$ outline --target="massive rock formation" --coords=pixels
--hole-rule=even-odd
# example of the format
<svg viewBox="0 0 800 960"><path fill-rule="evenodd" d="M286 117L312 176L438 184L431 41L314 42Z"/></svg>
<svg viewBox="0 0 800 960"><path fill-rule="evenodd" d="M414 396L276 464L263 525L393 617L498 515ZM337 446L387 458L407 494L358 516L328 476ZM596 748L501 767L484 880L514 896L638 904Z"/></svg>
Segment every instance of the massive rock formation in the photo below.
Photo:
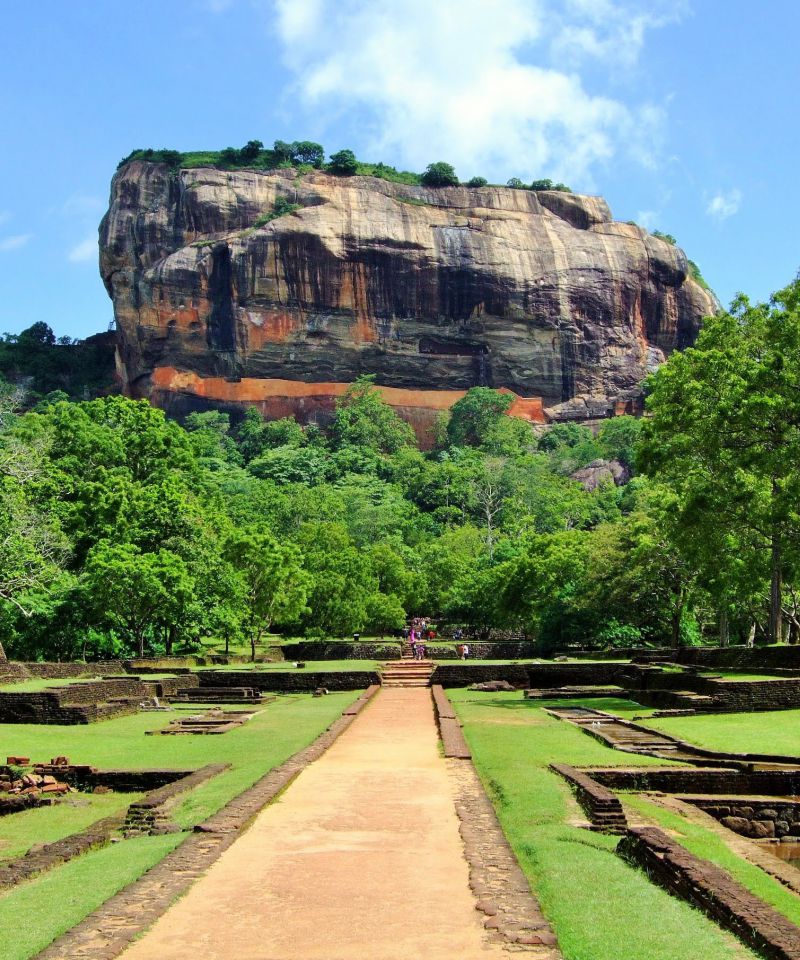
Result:
<svg viewBox="0 0 800 960"><path fill-rule="evenodd" d="M513 413L535 420L596 418L636 409L643 377L672 350L692 343L702 317L717 309L715 299L692 279L684 252L636 226L613 221L602 198L494 187L429 189L362 177L340 178L317 172L187 169L176 172L161 164L134 161L122 167L113 179L110 208L101 225L101 267L120 331L119 370L128 391L180 413L210 405L258 404L268 416L318 417L331 409L334 400L359 374L374 373L388 400L420 428L476 384L513 391ZM297 208L275 218L275 202Z"/></svg>

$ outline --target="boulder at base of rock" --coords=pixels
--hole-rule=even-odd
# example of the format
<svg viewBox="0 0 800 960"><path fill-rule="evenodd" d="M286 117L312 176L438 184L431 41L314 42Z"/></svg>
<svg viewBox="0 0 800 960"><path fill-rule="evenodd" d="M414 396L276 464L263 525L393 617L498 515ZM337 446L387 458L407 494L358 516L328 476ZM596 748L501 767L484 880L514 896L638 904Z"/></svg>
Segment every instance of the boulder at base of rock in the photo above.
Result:
<svg viewBox="0 0 800 960"><path fill-rule="evenodd" d="M580 482L588 492L593 492L603 483L612 483L617 486L622 486L630 480L630 470L617 460L596 459L586 466L572 473L571 478Z"/></svg>

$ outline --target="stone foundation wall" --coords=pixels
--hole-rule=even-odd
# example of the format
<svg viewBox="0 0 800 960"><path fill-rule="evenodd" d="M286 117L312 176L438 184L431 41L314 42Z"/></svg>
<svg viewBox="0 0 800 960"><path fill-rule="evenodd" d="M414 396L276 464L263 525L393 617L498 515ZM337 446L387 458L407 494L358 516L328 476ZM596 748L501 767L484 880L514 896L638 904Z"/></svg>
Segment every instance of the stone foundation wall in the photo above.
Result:
<svg viewBox="0 0 800 960"><path fill-rule="evenodd" d="M800 795L800 770L766 770L744 771L731 768L691 767L642 767L638 768L614 768L592 769L585 771L595 781L613 790L653 791L674 794L730 794L762 796L787 796Z"/></svg>
<svg viewBox="0 0 800 960"><path fill-rule="evenodd" d="M465 687L475 683L480 683L495 680L504 680L516 687L523 688L529 685L529 678L528 667L521 665L492 665L467 662L455 664L437 665L432 675L431 682L440 685L445 688L460 687Z"/></svg>
<svg viewBox="0 0 800 960"><path fill-rule="evenodd" d="M755 839L766 839L787 837L800 838L800 801L788 801L783 798L779 800L735 796L722 799L705 797L687 797L683 798L721 822L724 826L740 835Z"/></svg>
<svg viewBox="0 0 800 960"><path fill-rule="evenodd" d="M364 689L381 682L377 671L358 670L330 672L284 671L271 670L257 671L219 671L207 670L198 673L200 687L209 687L244 686L272 692L308 692L320 687L337 691Z"/></svg>
<svg viewBox="0 0 800 960"><path fill-rule="evenodd" d="M627 828L627 821L620 801L611 791L597 782L590 774L569 765L556 763L550 765L550 769L566 779L576 796L578 802L596 829L610 833L621 833Z"/></svg>
<svg viewBox="0 0 800 960"><path fill-rule="evenodd" d="M554 663L531 664L527 667L530 686L551 688L566 685L595 685L600 686L621 685L629 665L625 663Z"/></svg>
<svg viewBox="0 0 800 960"><path fill-rule="evenodd" d="M693 647L681 648L677 655L669 658L683 664L692 664L716 669L767 670L776 668L800 670L800 646L779 645L766 647Z"/></svg>

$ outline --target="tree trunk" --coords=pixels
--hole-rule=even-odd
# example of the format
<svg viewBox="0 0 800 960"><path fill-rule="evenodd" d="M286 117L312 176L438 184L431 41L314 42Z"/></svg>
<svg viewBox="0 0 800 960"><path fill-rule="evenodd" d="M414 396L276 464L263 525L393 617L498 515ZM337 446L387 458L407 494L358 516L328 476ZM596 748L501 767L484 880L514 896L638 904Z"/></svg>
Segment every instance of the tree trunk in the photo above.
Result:
<svg viewBox="0 0 800 960"><path fill-rule="evenodd" d="M673 650L677 651L680 647L680 633L683 609L685 601L683 588L681 589L676 600L671 619L671 645Z"/></svg>
<svg viewBox="0 0 800 960"><path fill-rule="evenodd" d="M255 663L256 649L256 639L255 634L251 634L250 638L251 652L251 662Z"/></svg>
<svg viewBox="0 0 800 960"><path fill-rule="evenodd" d="M7 661L7 658L1 641L0 644L0 661Z"/></svg>
<svg viewBox="0 0 800 960"><path fill-rule="evenodd" d="M783 638L782 584L782 554L780 536L776 531L772 536L771 557L771 570L770 603L768 638L770 643L781 643Z"/></svg>
<svg viewBox="0 0 800 960"><path fill-rule="evenodd" d="M225 648L224 652L227 657L229 654L230 635L227 631L225 634Z"/></svg>
<svg viewBox="0 0 800 960"><path fill-rule="evenodd" d="M750 628L746 644L747 647L750 648L754 647L754 643L756 630L756 623L752 621Z"/></svg>
<svg viewBox="0 0 800 960"><path fill-rule="evenodd" d="M175 625L170 625L167 630L165 641L165 655L170 656L172 655L176 629Z"/></svg>
<svg viewBox="0 0 800 960"><path fill-rule="evenodd" d="M139 659L144 657L144 635L141 631L137 636L137 647Z"/></svg>
<svg viewBox="0 0 800 960"><path fill-rule="evenodd" d="M729 625L728 612L727 608L723 608L720 612L719 621L719 643L721 647L728 647L730 638L729 633Z"/></svg>

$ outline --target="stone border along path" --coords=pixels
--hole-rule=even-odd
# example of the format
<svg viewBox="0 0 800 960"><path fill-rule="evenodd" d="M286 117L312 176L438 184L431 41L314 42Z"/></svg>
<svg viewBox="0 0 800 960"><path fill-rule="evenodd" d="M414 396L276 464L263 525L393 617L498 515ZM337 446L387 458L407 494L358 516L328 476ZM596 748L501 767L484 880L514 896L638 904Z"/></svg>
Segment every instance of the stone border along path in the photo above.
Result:
<svg viewBox="0 0 800 960"><path fill-rule="evenodd" d="M339 718L310 745L267 773L251 787L230 801L217 814L195 827L194 833L141 877L112 897L36 956L36 960L114 960L138 937L145 931L237 840L256 814L288 786L302 770L323 754L353 722L360 711L378 690L379 686L370 686Z"/></svg>
<svg viewBox="0 0 800 960"><path fill-rule="evenodd" d="M424 956L426 960L499 959L520 950L542 960L560 960L553 937L501 832L492 807L469 760L444 760L439 753L430 694L426 688L382 690L369 711L315 763L307 767L277 802L262 811L240 843L231 844L215 864L124 955L123 960L220 960L233 956L254 960L399 960ZM89 957L97 954L71 952L68 956ZM470 885L482 901L476 904Z"/></svg>

